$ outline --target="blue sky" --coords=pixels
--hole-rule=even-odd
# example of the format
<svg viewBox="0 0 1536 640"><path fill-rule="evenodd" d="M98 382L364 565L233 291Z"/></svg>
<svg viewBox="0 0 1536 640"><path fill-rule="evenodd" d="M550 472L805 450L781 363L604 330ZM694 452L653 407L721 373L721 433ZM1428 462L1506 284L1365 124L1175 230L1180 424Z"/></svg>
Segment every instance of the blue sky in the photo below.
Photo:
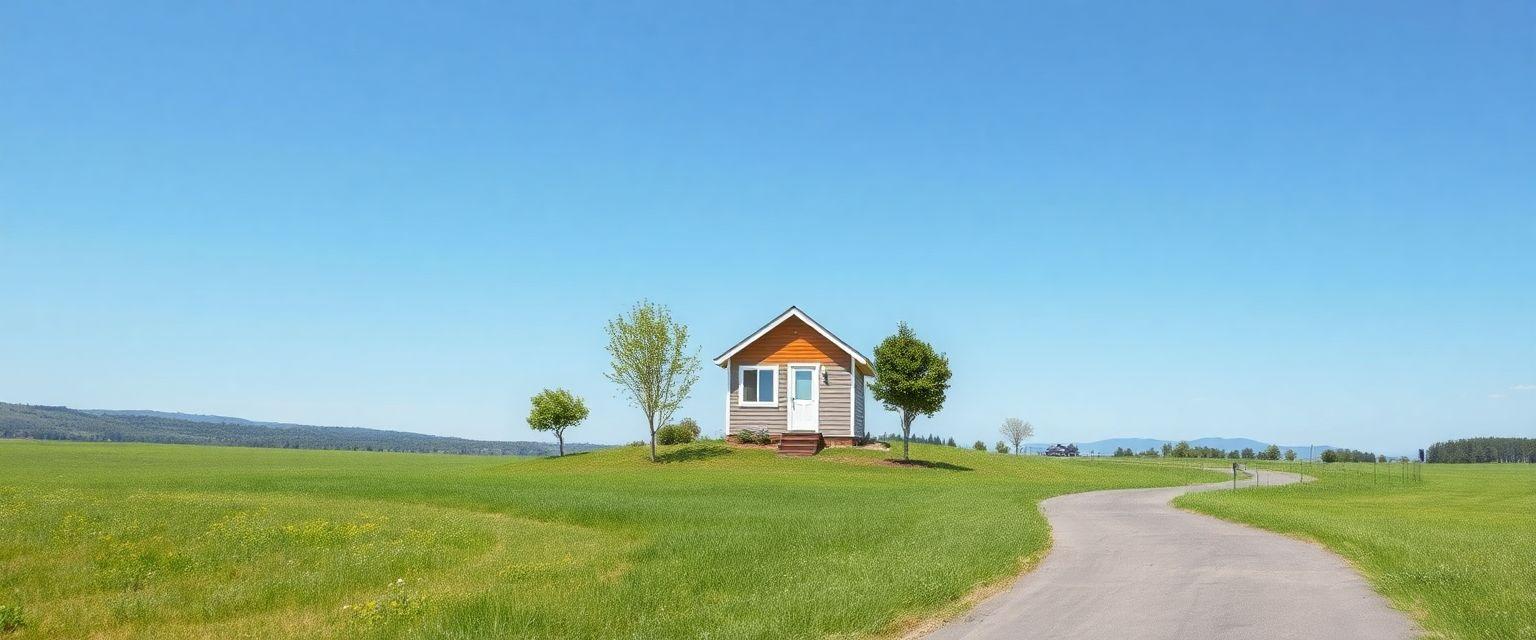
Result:
<svg viewBox="0 0 1536 640"><path fill-rule="evenodd" d="M378 426L481 438L536 439L523 423L528 395L548 385L587 396L594 411L573 439L614 443L641 438L645 427L604 379L603 322L641 297L663 302L692 326L705 361L794 303L867 352L902 319L950 356L956 376L947 409L916 430L992 442L1004 416L1031 419L1043 440L1226 435L1404 451L1450 436L1536 434L1536 4L1525 2L1211 3L762 3L754 6L670 3L376 3L365 13L351 3L6 3L0 22L0 400L85 407L156 408L318 424ZM719 430L725 374L709 365L685 413ZM896 430L894 415L875 413L872 430Z"/></svg>

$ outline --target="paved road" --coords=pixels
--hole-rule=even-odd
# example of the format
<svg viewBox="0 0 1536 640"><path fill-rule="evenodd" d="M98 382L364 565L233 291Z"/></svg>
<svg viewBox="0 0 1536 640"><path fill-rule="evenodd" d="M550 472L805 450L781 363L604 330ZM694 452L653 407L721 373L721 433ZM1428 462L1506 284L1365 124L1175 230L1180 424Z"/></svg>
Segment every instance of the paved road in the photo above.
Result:
<svg viewBox="0 0 1536 640"><path fill-rule="evenodd" d="M1344 560L1316 545L1177 509L1168 502L1184 492L1221 488L1221 484L1198 487L1105 491L1059 496L1041 503L1053 530L1054 546L1039 566L1008 589L928 636L931 640L1019 638L1084 639L1117 638L1179 638L1397 640L1416 637L1417 631L1406 615L1389 607ZM1296 481L1295 475L1259 471L1264 486Z"/></svg>

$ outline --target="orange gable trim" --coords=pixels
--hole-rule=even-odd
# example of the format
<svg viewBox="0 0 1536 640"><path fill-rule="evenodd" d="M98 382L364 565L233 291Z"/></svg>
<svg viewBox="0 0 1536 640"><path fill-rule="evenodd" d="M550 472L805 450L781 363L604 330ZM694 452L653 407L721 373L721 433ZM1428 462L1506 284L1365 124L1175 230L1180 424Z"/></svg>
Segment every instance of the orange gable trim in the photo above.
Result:
<svg viewBox="0 0 1536 640"><path fill-rule="evenodd" d="M723 367L740 353L743 360L771 363L800 362L813 362L835 363L846 362L846 357L851 355L858 370L866 375L873 375L873 368L868 359L832 334L796 307L792 306L778 317L715 359L716 364Z"/></svg>

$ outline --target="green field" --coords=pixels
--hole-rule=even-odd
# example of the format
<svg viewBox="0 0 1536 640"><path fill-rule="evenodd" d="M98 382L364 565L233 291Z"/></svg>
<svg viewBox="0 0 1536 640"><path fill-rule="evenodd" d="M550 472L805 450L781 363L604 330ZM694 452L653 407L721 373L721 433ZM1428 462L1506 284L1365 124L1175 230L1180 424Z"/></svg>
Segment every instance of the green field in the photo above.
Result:
<svg viewBox="0 0 1536 640"><path fill-rule="evenodd" d="M1264 465L1286 470L1303 469L1320 480L1316 483L1258 490L1222 491L1187 495L1175 500L1179 506L1319 542L1352 561L1380 591L1401 608L1416 613L1424 630L1441 637L1464 639L1536 639L1536 465L1510 464L1460 465L1422 465L1421 481L1414 481L1401 464L1293 465L1271 463Z"/></svg>
<svg viewBox="0 0 1536 640"><path fill-rule="evenodd" d="M896 634L927 618L955 611L972 591L1011 576L1048 545L1048 531L1035 505L1050 495L1104 488L1164 485L1216 478L1195 469L1170 465L1012 457L943 447L913 446L914 456L935 463L918 468L887 465L882 452L836 448L810 459L779 459L770 451L701 444L664 449L668 463L651 464L641 448L621 448L556 459L538 459L157 445L0 441L0 623L18 613L23 626L9 637L608 637L854 637Z"/></svg>

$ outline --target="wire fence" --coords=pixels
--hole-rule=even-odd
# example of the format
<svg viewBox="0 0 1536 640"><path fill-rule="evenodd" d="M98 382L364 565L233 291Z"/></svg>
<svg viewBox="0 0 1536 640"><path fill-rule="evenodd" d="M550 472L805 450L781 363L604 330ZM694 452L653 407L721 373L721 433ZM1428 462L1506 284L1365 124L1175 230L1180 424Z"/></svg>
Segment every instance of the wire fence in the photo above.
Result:
<svg viewBox="0 0 1536 640"><path fill-rule="evenodd" d="M1213 484L1219 482L1230 483L1228 489L1239 490L1287 484L1317 484L1351 490L1386 489L1419 485L1424 482L1422 461L1398 460L1379 462L1323 462L1315 460L1275 461L1248 459L1190 458L1081 457L1072 459L1079 464L1106 465L1171 465L1200 470L1206 473L1193 474L1185 481L1187 485ZM1251 473L1265 470L1267 474Z"/></svg>
<svg viewBox="0 0 1536 640"><path fill-rule="evenodd" d="M1422 462L1407 460L1376 462L1323 462L1310 460L1292 462L1270 461L1245 461L1239 465L1241 472L1251 467L1284 475L1295 474L1295 478L1275 478L1276 481L1307 483L1322 483L1335 487L1352 490L1386 489L1419 485L1424 482ZM1262 475L1256 475L1257 481L1248 485L1252 486L1263 486ZM1239 482L1237 488L1242 488L1243 483Z"/></svg>

